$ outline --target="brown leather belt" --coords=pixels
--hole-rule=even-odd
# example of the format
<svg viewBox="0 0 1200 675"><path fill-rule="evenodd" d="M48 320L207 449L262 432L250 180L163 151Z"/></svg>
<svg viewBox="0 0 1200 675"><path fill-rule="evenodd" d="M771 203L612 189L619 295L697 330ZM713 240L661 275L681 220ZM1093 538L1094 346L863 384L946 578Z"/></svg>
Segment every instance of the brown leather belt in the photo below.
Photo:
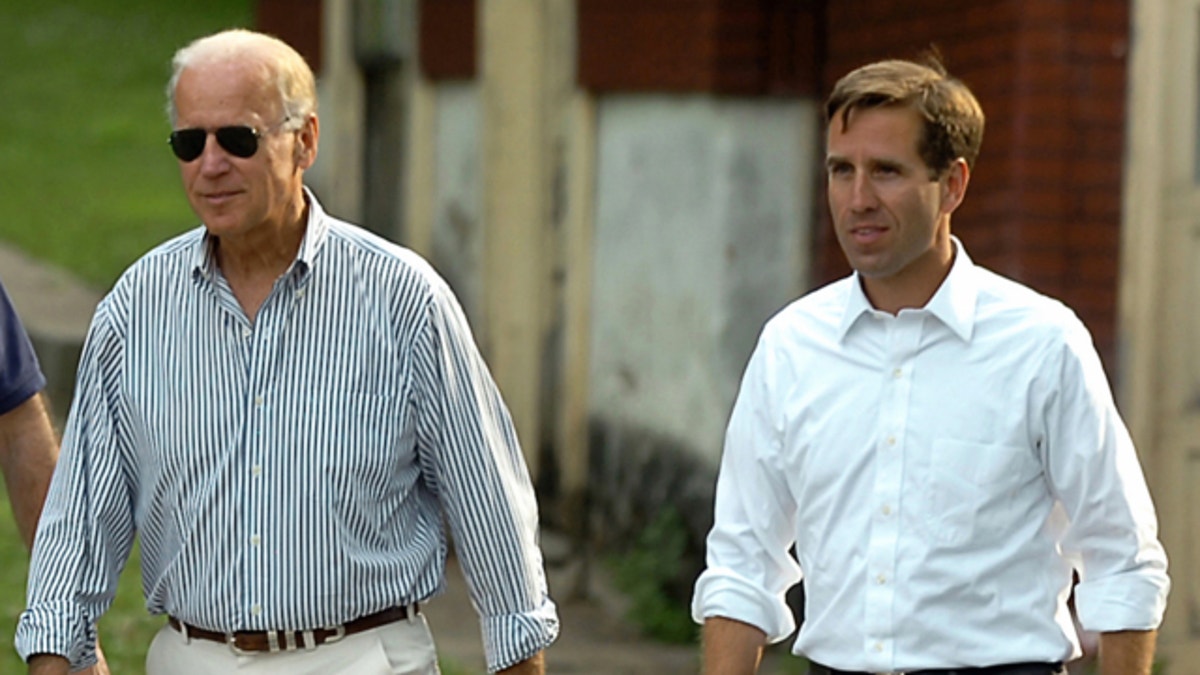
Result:
<svg viewBox="0 0 1200 675"><path fill-rule="evenodd" d="M408 607L395 607L364 616L339 626L298 631L240 631L232 633L222 633L189 625L172 616L168 618L168 624L187 638L196 638L226 644L236 653L246 653L292 651L299 649L313 649L320 645L335 642L346 636L365 631L419 614L419 605L415 603Z"/></svg>

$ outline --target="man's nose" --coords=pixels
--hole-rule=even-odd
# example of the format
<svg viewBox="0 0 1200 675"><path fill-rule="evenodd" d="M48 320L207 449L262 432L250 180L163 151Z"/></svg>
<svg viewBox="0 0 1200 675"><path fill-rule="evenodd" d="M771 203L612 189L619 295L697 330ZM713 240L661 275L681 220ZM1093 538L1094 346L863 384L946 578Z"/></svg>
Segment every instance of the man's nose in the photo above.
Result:
<svg viewBox="0 0 1200 675"><path fill-rule="evenodd" d="M205 140L205 146L198 160L201 164L201 171L206 174L219 173L228 168L229 164L227 151L218 143L214 133L207 133Z"/></svg>
<svg viewBox="0 0 1200 675"><path fill-rule="evenodd" d="M869 180L869 176L864 172L859 172L854 178L850 187L851 193L851 200L850 207L856 211L863 211L870 210L876 207L878 203L877 196L873 183Z"/></svg>

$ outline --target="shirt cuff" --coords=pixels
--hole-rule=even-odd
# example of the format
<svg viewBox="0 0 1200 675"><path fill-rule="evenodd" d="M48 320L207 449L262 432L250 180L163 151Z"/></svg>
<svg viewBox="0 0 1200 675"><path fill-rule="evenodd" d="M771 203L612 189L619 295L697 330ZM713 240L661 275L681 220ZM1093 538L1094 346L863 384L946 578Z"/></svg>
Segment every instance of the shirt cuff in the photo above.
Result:
<svg viewBox="0 0 1200 675"><path fill-rule="evenodd" d="M692 604L692 620L702 624L708 617L721 617L736 620L756 627L766 633L769 644L779 642L793 633L796 627L795 619L783 596L777 596L726 568L709 568L697 579Z"/></svg>
<svg viewBox="0 0 1200 675"><path fill-rule="evenodd" d="M97 634L95 624L87 619L76 606L60 602L54 602L25 610L20 617L16 630L14 643L21 658L26 662L34 654L57 654L70 660L72 672L93 665L96 661L96 644Z"/></svg>
<svg viewBox="0 0 1200 675"><path fill-rule="evenodd" d="M1170 582L1164 570L1158 573L1133 576L1125 575L1081 582L1076 587L1076 608L1080 624L1085 630L1102 633L1129 630L1155 630L1160 625L1164 614Z"/></svg>
<svg viewBox="0 0 1200 675"><path fill-rule="evenodd" d="M557 638L560 626L555 604L545 595L541 606L529 612L488 617L481 619L482 637L488 672L493 673L510 667L533 656L547 647Z"/></svg>

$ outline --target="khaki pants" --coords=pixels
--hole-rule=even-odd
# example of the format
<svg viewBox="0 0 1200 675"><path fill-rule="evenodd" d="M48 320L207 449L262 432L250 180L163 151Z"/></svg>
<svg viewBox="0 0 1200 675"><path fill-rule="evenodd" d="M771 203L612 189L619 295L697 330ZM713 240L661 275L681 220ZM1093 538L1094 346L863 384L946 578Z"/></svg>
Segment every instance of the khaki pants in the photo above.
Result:
<svg viewBox="0 0 1200 675"><path fill-rule="evenodd" d="M434 643L424 616L418 614L414 619L395 622L307 650L273 653L235 654L228 646L211 641L198 639L186 640L182 634L166 625L153 638L146 660L147 675L303 675L438 675L437 657Z"/></svg>

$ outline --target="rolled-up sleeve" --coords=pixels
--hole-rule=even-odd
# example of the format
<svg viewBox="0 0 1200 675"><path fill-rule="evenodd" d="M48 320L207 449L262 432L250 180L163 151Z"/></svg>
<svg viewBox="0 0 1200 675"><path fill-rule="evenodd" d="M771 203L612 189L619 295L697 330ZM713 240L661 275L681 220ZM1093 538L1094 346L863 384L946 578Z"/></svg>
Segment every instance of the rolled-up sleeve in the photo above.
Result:
<svg viewBox="0 0 1200 675"><path fill-rule="evenodd" d="M795 537L796 503L776 463L782 444L782 425L773 403L778 400L774 377L778 370L775 356L766 341L761 339L745 372L727 430L716 490L713 527L707 539L706 568L696 582L692 604L692 617L698 624L710 617L724 617L753 625L764 631L771 642L781 641L795 630L795 620L785 600L787 590L801 579L801 570L789 552Z"/></svg>
<svg viewBox="0 0 1200 675"><path fill-rule="evenodd" d="M1161 623L1170 586L1165 551L1157 536L1157 521L1154 506L1131 438L1116 409L1099 360L1083 325L1068 326L1063 344L1047 371L1058 377L1044 404L1044 451L1052 486L1071 521L1062 545L1064 554L1076 561L1081 581L1076 588L1076 606L1081 625L1087 630L1099 632L1154 629Z"/></svg>
<svg viewBox="0 0 1200 675"><path fill-rule="evenodd" d="M120 346L104 317L104 304L98 311L84 347L73 405L62 443L62 450L37 530L28 583L27 606L18 623L14 644L23 660L41 652L66 656L76 670L95 662L96 621L111 606L121 569L129 554L134 535L132 486L121 462L112 397Z"/></svg>
<svg viewBox="0 0 1200 675"><path fill-rule="evenodd" d="M536 499L510 415L477 348L459 305L447 287L434 283L426 317L428 323L418 347L417 364L419 420L418 445L427 479L438 495L450 527L473 602L479 612L488 669L495 672L525 660L551 644L559 632L557 609L548 594L541 552L537 541L538 513Z"/></svg>

